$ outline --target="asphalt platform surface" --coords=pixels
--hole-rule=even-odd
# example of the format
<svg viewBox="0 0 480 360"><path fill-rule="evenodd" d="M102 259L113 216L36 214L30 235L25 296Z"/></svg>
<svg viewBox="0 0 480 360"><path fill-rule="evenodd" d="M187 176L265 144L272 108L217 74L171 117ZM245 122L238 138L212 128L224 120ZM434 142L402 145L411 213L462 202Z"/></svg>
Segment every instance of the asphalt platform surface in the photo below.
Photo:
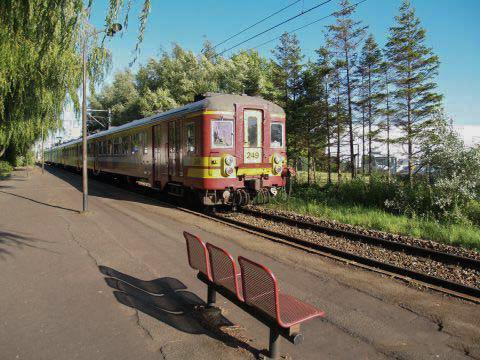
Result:
<svg viewBox="0 0 480 360"><path fill-rule="evenodd" d="M224 316L213 321L201 310L206 298L206 289L188 266L183 231L187 230L214 244L225 248L235 256L242 255L269 266L279 279L280 289L326 311L326 317L306 323L303 328L306 341L297 347L282 340L282 355L288 359L480 359L480 306L437 293L416 288L394 279L279 244L175 209L156 200L95 180L90 181L89 213L81 215L81 178L78 174L55 168L47 168L43 176L39 167L29 171L17 169L9 179L0 180L0 359L254 359L268 344L268 328L218 295L217 301Z"/></svg>

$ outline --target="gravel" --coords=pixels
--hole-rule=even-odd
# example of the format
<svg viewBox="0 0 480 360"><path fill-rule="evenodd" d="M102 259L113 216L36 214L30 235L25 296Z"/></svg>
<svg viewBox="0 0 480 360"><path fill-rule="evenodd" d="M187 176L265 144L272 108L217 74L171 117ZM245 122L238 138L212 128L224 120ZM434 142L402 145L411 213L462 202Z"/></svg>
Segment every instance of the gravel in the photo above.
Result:
<svg viewBox="0 0 480 360"><path fill-rule="evenodd" d="M256 206L249 206L248 209L266 214L279 215L303 222L311 222L319 225L352 232L360 234L373 236L388 240L394 241L406 244L425 248L456 255L470 258L480 260L480 252L474 250L446 244L434 241L415 238L408 236L389 233L375 230L371 230L351 225L341 223L334 220L327 220L307 215L300 214L292 212L275 210Z"/></svg>
<svg viewBox="0 0 480 360"><path fill-rule="evenodd" d="M317 244L330 247L357 255L369 258L444 279L472 287L480 288L480 271L451 264L446 264L426 258L411 255L398 251L389 250L382 247L346 239L347 238L332 236L307 229L303 229L255 216L241 213L227 213L223 214L217 214L223 217L234 219L234 220L305 240ZM308 221L314 220L321 225L335 226L350 231L355 228L347 225L341 226L337 223L333 222L327 222L306 216L295 214L288 214L299 220ZM431 243L427 241L412 239L405 237L401 237L400 241L404 241L410 244L420 246L419 243ZM443 251L445 247L456 249L455 247L433 243L429 248ZM453 253L464 256L471 253L467 250L460 249ZM287 215L283 212L273 211L268 209L261 209L265 212L280 215ZM373 232L367 231L361 233L378 236L380 232ZM393 235L387 239L399 241L397 236ZM475 253L477 259L479 254Z"/></svg>

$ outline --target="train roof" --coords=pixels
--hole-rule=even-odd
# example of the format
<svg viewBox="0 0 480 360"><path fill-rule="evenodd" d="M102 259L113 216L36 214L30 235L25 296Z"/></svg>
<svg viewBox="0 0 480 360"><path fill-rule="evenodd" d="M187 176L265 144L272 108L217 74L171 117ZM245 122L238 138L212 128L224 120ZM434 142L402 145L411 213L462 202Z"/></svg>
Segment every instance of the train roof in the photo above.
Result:
<svg viewBox="0 0 480 360"><path fill-rule="evenodd" d="M119 132L138 127L149 125L158 121L170 118L172 116L180 116L206 110L215 111L231 112L233 115L235 108L235 104L249 105L262 107L266 107L270 113L279 116L285 116L285 112L281 107L270 101L264 99L260 97L256 97L244 95L239 95L212 93L206 93L204 99L191 103L181 107L140 119L129 122L120 126L111 128L88 136L87 139L94 139ZM82 142L79 138L50 148L61 148Z"/></svg>

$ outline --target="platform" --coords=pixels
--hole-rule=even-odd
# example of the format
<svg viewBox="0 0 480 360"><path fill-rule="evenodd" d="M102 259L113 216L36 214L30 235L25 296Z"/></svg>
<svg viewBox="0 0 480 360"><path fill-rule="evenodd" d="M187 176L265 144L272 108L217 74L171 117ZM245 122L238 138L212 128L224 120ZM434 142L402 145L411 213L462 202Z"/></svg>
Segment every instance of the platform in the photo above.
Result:
<svg viewBox="0 0 480 360"><path fill-rule="evenodd" d="M59 169L50 167L43 175L37 167L32 172L16 171L11 178L0 182L0 359L250 359L258 356L258 351L267 347L268 329L220 297L216 301L223 309L223 322L216 325L197 315L206 295L205 287L188 266L182 232L186 230L228 250L235 256L242 255L261 262L278 274L280 285L285 291L324 310L327 315L324 319L304 324L305 341L301 346L283 345L282 353L294 359L465 359L480 358L480 307L430 291L413 288L399 281L272 242L163 205L154 199L126 191L105 183L90 181L89 213L81 214L81 176Z"/></svg>

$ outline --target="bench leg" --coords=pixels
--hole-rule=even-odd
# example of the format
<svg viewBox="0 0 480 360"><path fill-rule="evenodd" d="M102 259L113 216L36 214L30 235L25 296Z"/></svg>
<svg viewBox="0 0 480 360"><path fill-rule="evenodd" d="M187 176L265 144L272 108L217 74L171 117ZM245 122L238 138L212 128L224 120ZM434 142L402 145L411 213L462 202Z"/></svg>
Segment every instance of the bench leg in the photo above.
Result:
<svg viewBox="0 0 480 360"><path fill-rule="evenodd" d="M279 359L280 357L280 342L281 340L280 335L277 329L271 328L270 327L269 348L269 358L272 359Z"/></svg>
<svg viewBox="0 0 480 360"><path fill-rule="evenodd" d="M211 307L215 306L216 300L216 292L214 288L210 286L208 286L207 293L207 307Z"/></svg>

